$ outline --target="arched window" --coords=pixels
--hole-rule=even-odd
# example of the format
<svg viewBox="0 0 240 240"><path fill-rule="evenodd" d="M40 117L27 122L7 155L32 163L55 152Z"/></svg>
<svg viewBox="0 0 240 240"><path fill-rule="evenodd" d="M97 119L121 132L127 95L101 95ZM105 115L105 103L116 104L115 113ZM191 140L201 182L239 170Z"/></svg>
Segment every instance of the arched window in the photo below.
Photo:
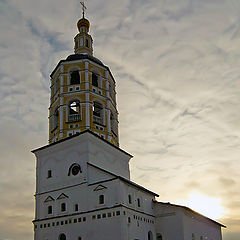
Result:
<svg viewBox="0 0 240 240"><path fill-rule="evenodd" d="M61 203L61 212L67 211L66 210L66 203Z"/></svg>
<svg viewBox="0 0 240 240"><path fill-rule="evenodd" d="M132 204L132 198L130 194L128 196L128 200L129 204Z"/></svg>
<svg viewBox="0 0 240 240"><path fill-rule="evenodd" d="M151 231L149 231L148 234L148 240L153 240L153 235Z"/></svg>
<svg viewBox="0 0 240 240"><path fill-rule="evenodd" d="M72 101L71 103L70 101L69 107L68 122L76 122L81 120L81 115L80 102L78 101Z"/></svg>
<svg viewBox="0 0 240 240"><path fill-rule="evenodd" d="M163 240L162 235L159 233L157 233L156 238L156 240Z"/></svg>
<svg viewBox="0 0 240 240"><path fill-rule="evenodd" d="M137 206L140 207L141 207L140 199L138 197L137 202Z"/></svg>
<svg viewBox="0 0 240 240"><path fill-rule="evenodd" d="M58 128L59 118L59 113L58 109L56 109L53 115L53 128L54 130L57 126Z"/></svg>
<svg viewBox="0 0 240 240"><path fill-rule="evenodd" d="M79 84L80 84L80 76L78 71L73 71L72 73L71 71L70 78L70 85Z"/></svg>
<svg viewBox="0 0 240 240"><path fill-rule="evenodd" d="M99 198L99 204L104 204L104 195L100 195Z"/></svg>
<svg viewBox="0 0 240 240"><path fill-rule="evenodd" d="M98 81L98 76L94 73L92 73L92 85L96 87L98 87L99 86Z"/></svg>
<svg viewBox="0 0 240 240"><path fill-rule="evenodd" d="M102 126L103 122L103 105L101 103L97 102L94 101L93 106L93 121L94 123L101 124Z"/></svg>
<svg viewBox="0 0 240 240"><path fill-rule="evenodd" d="M58 239L61 240L66 240L66 235L62 233L63 234L60 234Z"/></svg>

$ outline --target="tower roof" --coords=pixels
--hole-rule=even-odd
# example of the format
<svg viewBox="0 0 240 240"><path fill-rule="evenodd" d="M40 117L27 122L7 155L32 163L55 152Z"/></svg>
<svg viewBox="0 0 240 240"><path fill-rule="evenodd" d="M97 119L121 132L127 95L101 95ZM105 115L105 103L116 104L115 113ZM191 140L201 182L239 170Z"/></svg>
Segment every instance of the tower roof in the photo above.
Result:
<svg viewBox="0 0 240 240"><path fill-rule="evenodd" d="M87 33L89 30L90 26L90 22L86 19L84 17L78 20L80 21L77 22L77 26L80 33L81 26L82 27L86 27L87 29Z"/></svg>

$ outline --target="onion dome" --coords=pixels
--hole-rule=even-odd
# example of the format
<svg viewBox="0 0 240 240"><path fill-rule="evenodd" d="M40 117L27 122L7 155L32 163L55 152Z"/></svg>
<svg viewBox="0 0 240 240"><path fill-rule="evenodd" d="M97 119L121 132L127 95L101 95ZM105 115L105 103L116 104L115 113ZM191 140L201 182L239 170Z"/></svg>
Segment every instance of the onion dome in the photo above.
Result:
<svg viewBox="0 0 240 240"><path fill-rule="evenodd" d="M83 18L82 18L77 22L77 26L80 33L81 32L81 28L83 27L87 28L87 32L88 32L90 27L90 23L87 19Z"/></svg>

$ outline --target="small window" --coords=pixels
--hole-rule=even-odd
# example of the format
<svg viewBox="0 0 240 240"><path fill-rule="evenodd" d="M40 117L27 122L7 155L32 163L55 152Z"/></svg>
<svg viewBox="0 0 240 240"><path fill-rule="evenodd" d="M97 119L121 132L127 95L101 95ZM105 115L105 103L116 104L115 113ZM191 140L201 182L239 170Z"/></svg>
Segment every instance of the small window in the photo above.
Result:
<svg viewBox="0 0 240 240"><path fill-rule="evenodd" d="M110 216L111 218L111 212L110 212L107 214L109 218Z"/></svg>
<svg viewBox="0 0 240 240"><path fill-rule="evenodd" d="M40 224L40 228L42 228L42 224Z"/></svg>
<svg viewBox="0 0 240 240"><path fill-rule="evenodd" d="M52 226L55 226L55 222L52 222Z"/></svg>
<svg viewBox="0 0 240 240"><path fill-rule="evenodd" d="M52 206L48 206L48 214L52 214Z"/></svg>
<svg viewBox="0 0 240 240"><path fill-rule="evenodd" d="M61 221L61 225L64 225L64 221Z"/></svg>
<svg viewBox="0 0 240 240"><path fill-rule="evenodd" d="M65 220L65 224L68 224L68 222L69 221Z"/></svg>
<svg viewBox="0 0 240 240"><path fill-rule="evenodd" d="M140 200L138 197L137 202L137 206L140 207L141 207Z"/></svg>
<svg viewBox="0 0 240 240"><path fill-rule="evenodd" d="M74 223L77 223L77 219L74 219Z"/></svg>
<svg viewBox="0 0 240 240"><path fill-rule="evenodd" d="M120 215L120 211L117 211L116 214L116 216L119 216Z"/></svg>
<svg viewBox="0 0 240 240"><path fill-rule="evenodd" d="M50 223L48 223L48 227L50 227Z"/></svg>
<svg viewBox="0 0 240 240"><path fill-rule="evenodd" d="M57 227L59 225L59 221L57 221L56 223Z"/></svg>
<svg viewBox="0 0 240 240"><path fill-rule="evenodd" d="M203 240L203 236L200 236L200 240Z"/></svg>
<svg viewBox="0 0 240 240"><path fill-rule="evenodd" d="M78 211L78 204L75 204L75 211Z"/></svg>
<svg viewBox="0 0 240 240"><path fill-rule="evenodd" d="M103 215L102 213L102 218L106 218L106 213L104 213Z"/></svg>
<svg viewBox="0 0 240 240"><path fill-rule="evenodd" d="M78 240L82 240L82 238L80 237L78 237Z"/></svg>
<svg viewBox="0 0 240 240"><path fill-rule="evenodd" d="M61 206L61 210L62 212L66 211L66 203L62 203Z"/></svg>
<svg viewBox="0 0 240 240"><path fill-rule="evenodd" d="M83 217L83 222L87 221L86 220L86 217Z"/></svg>
<svg viewBox="0 0 240 240"><path fill-rule="evenodd" d="M92 218L92 220L95 220L96 219L96 215L93 215Z"/></svg>
<svg viewBox="0 0 240 240"><path fill-rule="evenodd" d="M130 194L128 196L128 200L129 204L132 204L132 198Z"/></svg>
<svg viewBox="0 0 240 240"><path fill-rule="evenodd" d="M46 178L51 178L52 176L52 171L50 170L48 170L48 177Z"/></svg>
<svg viewBox="0 0 240 240"><path fill-rule="evenodd" d="M81 218L78 218L78 222L81 222Z"/></svg>
<svg viewBox="0 0 240 240"><path fill-rule="evenodd" d="M99 198L99 204L104 204L104 195L100 195Z"/></svg>
<svg viewBox="0 0 240 240"><path fill-rule="evenodd" d="M72 222L71 218L70 220L69 218L69 224L73 223Z"/></svg>
<svg viewBox="0 0 240 240"><path fill-rule="evenodd" d="M131 223L131 219L132 218L128 217L128 223Z"/></svg>
<svg viewBox="0 0 240 240"><path fill-rule="evenodd" d="M101 214L98 214L97 217L97 219L100 219L101 218Z"/></svg>

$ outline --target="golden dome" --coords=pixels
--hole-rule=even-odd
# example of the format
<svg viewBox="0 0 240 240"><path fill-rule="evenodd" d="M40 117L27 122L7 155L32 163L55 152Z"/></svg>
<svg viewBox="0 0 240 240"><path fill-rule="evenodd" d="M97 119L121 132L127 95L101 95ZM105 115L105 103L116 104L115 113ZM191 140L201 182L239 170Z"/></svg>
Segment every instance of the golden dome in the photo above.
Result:
<svg viewBox="0 0 240 240"><path fill-rule="evenodd" d="M78 21L77 26L80 33L80 28L84 26L85 27L86 27L88 31L90 27L90 22L86 19L84 18L82 18Z"/></svg>

